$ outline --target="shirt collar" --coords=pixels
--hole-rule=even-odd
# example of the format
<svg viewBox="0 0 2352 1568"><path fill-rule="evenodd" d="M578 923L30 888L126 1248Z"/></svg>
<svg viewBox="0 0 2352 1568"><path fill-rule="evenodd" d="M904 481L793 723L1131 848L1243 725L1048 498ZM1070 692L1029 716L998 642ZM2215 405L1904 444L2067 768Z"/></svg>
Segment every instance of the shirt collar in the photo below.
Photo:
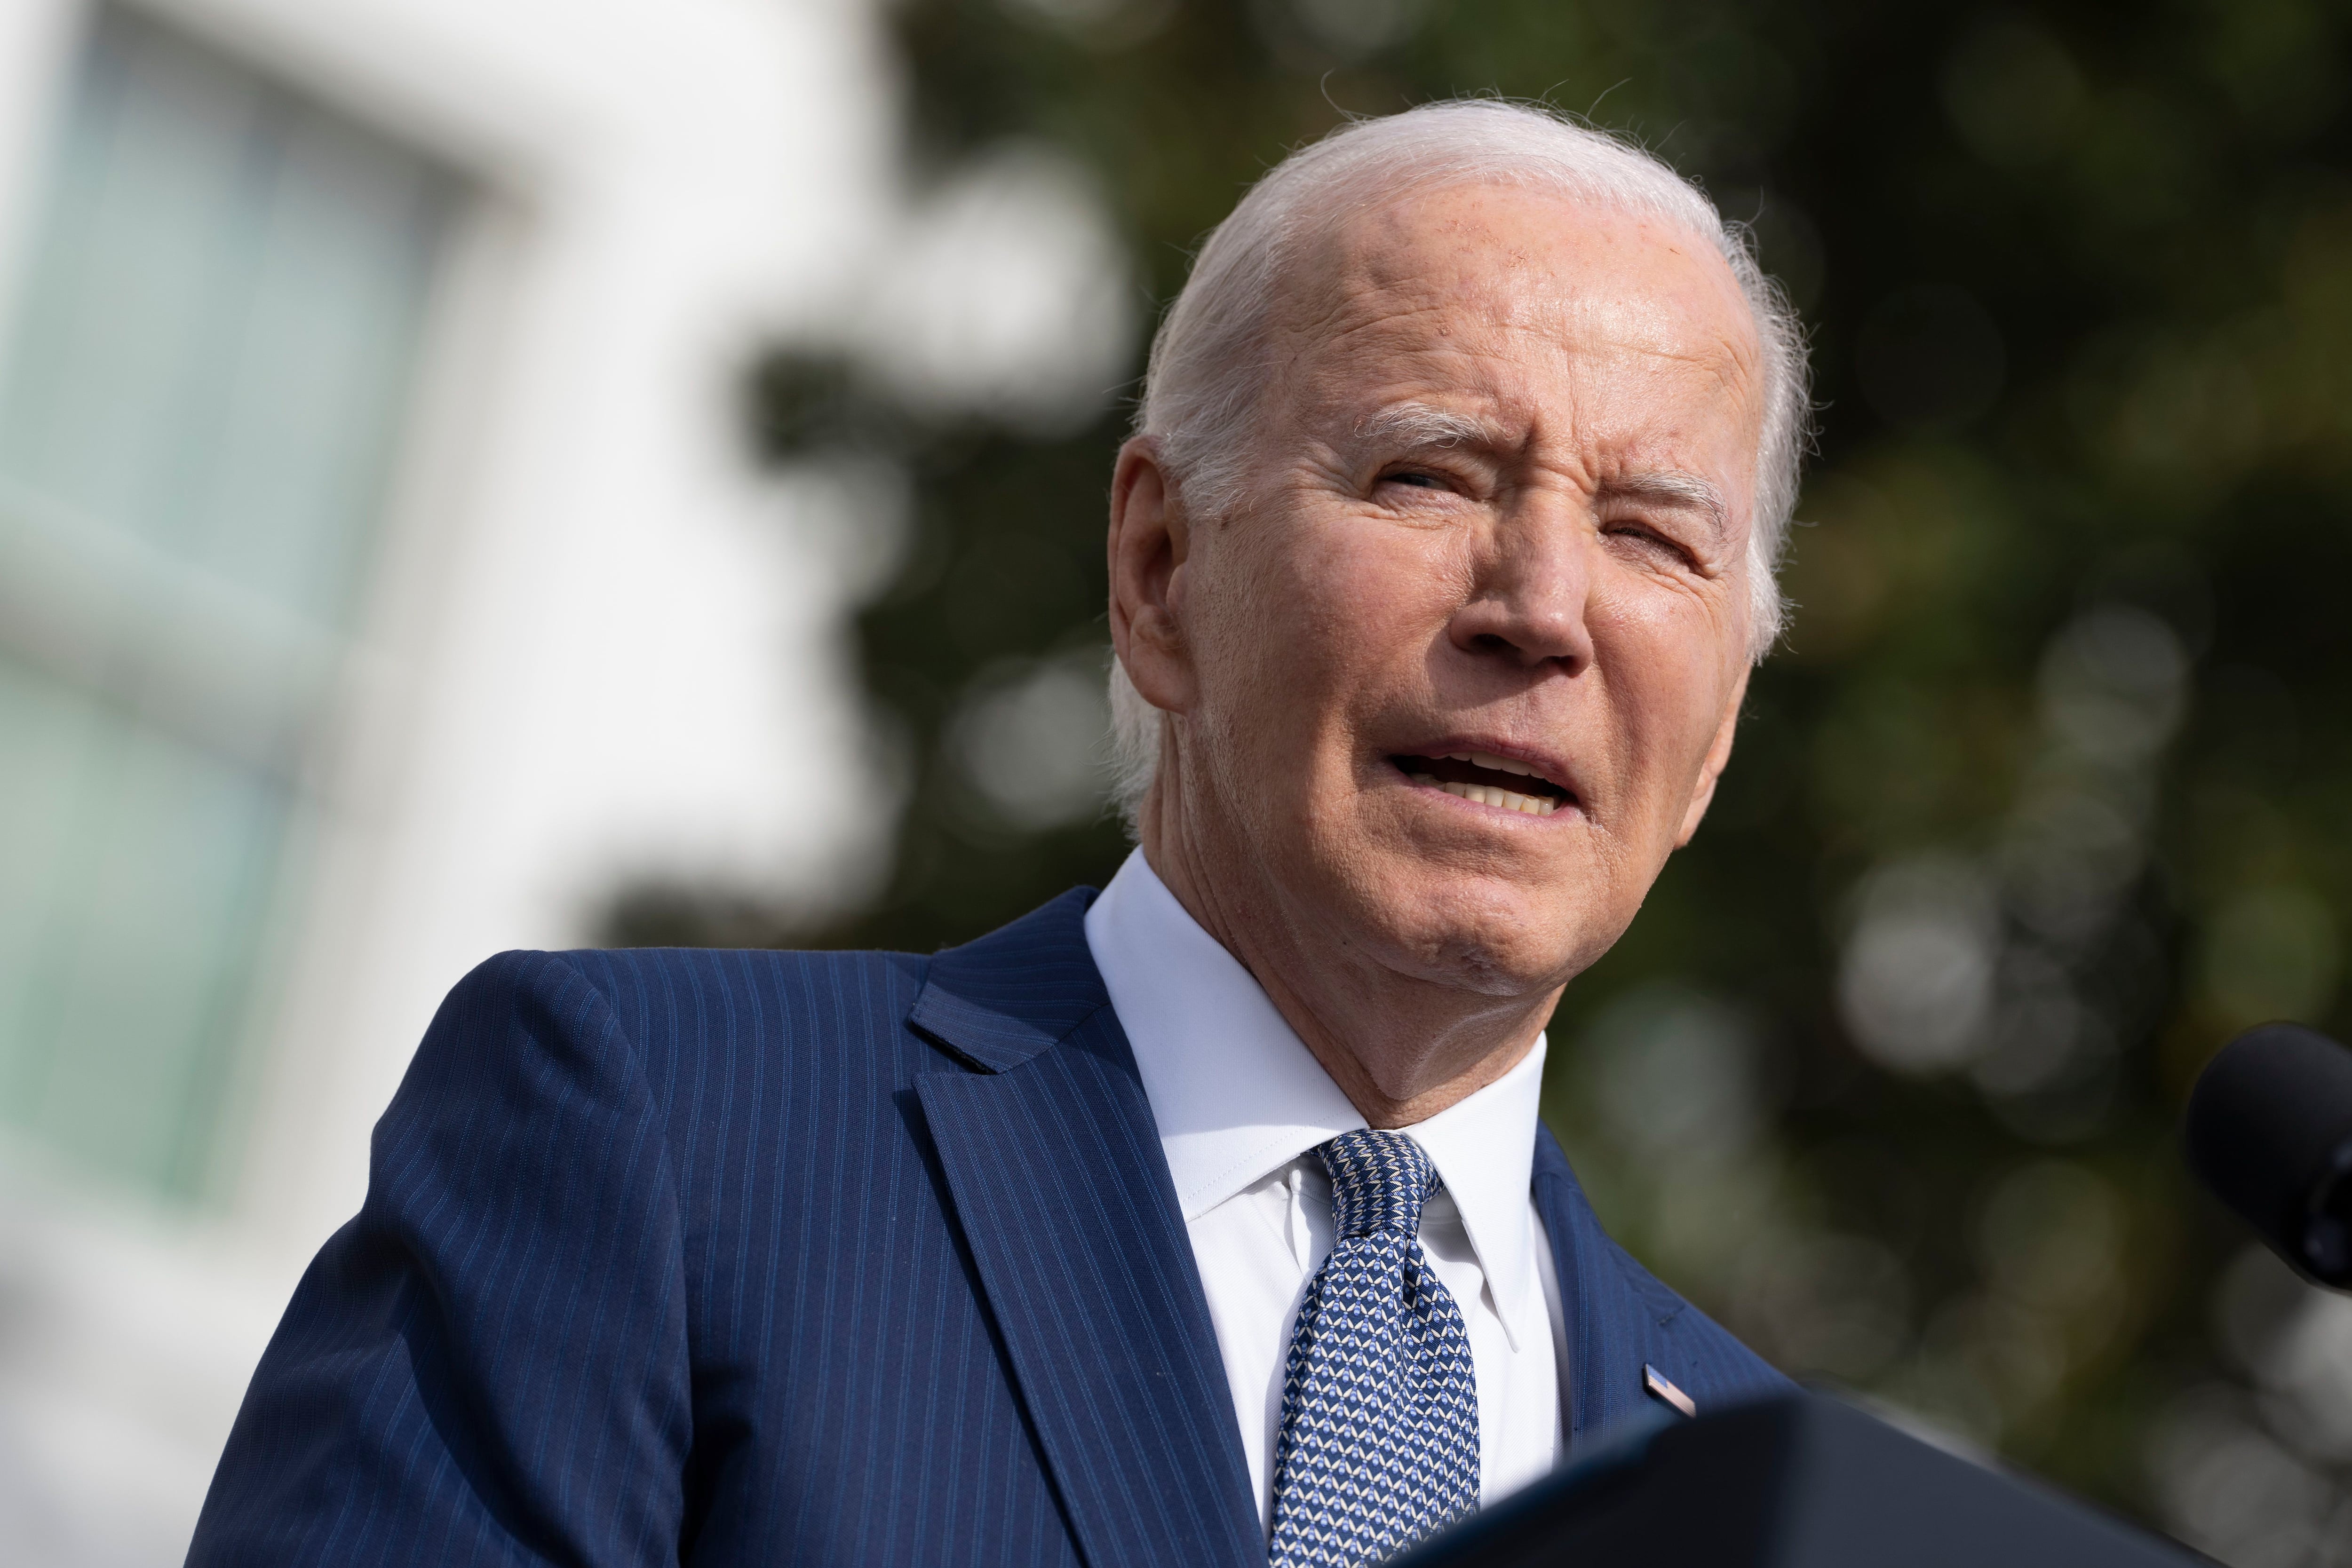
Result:
<svg viewBox="0 0 2352 1568"><path fill-rule="evenodd" d="M1326 1140L1367 1124L1242 964L1199 925L1161 883L1138 849L1087 911L1087 943L1134 1054L1188 1224ZM1459 1210L1515 1349L1527 1332L1549 1332L1533 1257L1529 1197L1545 1042L1540 1034L1527 1056L1502 1078L1406 1131L1429 1154Z"/></svg>

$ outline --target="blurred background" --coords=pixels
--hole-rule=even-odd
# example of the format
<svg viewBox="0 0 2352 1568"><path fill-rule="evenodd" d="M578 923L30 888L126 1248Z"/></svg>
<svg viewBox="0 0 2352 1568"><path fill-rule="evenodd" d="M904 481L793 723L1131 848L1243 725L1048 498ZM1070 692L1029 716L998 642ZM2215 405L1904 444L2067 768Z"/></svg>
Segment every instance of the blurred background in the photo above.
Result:
<svg viewBox="0 0 2352 1568"><path fill-rule="evenodd" d="M2352 1301L2304 1289L2189 1186L2173 1136L2188 1082L2232 1030L2273 1016L2352 1029L2341 986L2352 877L2352 6L2305 0L1896 6L1807 0L18 0L0 10L0 1542L11 1563L175 1563L245 1379L302 1263L362 1191L364 1139L442 990L495 948L604 942L937 947L1114 870L1125 841L1105 810L1102 497L1147 334L1199 237L1283 151L1354 115L1465 91L1539 98L1642 139L1749 224L1813 330L1822 429L1789 570L1794 629L1755 683L1738 752L1705 830L1555 1019L1547 1108L1607 1221L1650 1265L1792 1373L1838 1381L1959 1442L2005 1455L2245 1568L2352 1563Z"/></svg>

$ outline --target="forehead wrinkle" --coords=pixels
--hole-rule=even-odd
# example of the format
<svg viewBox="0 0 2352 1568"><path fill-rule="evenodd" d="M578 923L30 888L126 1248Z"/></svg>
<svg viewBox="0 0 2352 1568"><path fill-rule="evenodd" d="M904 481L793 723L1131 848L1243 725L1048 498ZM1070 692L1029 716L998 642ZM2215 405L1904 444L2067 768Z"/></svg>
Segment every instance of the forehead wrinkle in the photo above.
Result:
<svg viewBox="0 0 2352 1568"><path fill-rule="evenodd" d="M1352 434L1363 435L1366 382L1421 386L1515 411L1475 438L1496 451L1551 444L1539 432L1563 413L1571 430L1586 424L1578 413L1523 405L1532 390L1524 378L1538 366L1571 372L1556 390L1580 403L1580 368L1588 347L1647 361L1664 374L1698 379L1738 410L1751 431L1763 415L1754 393L1760 349L1741 300L1736 327L1693 319L1688 301L1590 296L1542 250L1509 241L1476 246L1504 277L1460 271L1461 256L1430 248L1476 226L1454 214L1424 226L1408 202L1337 227L1282 270L1268 313L1277 349L1264 390L1314 423L1332 419ZM1569 287L1567 296L1538 302L1508 281L1534 272ZM1636 221L1631 234L1601 233L1611 248L1668 238ZM1456 446L1473 435L1466 430L1434 433ZM1606 466L1596 451L1574 466Z"/></svg>
<svg viewBox="0 0 2352 1568"><path fill-rule="evenodd" d="M1342 286L1327 290L1314 312L1297 311L1282 324L1282 334L1292 341L1291 361L1365 351L1360 345L1368 339L1374 352L1423 353L1451 343L1456 334L1449 323L1457 311L1454 302L1423 294L1420 298L1398 299L1397 291L1384 287L1353 287ZM1381 343L1385 337L1396 340L1394 343Z"/></svg>
<svg viewBox="0 0 2352 1568"><path fill-rule="evenodd" d="M1277 377L1278 392L1298 418L1365 442L1382 435L1430 445L1516 448L1526 439L1520 422L1450 409L1441 403L1461 398L1477 405L1517 402L1509 389L1524 367L1501 346L1471 340L1449 328L1446 308L1433 304L1405 314L1368 316L1297 348ZM1414 394L1436 392L1442 402Z"/></svg>
<svg viewBox="0 0 2352 1568"><path fill-rule="evenodd" d="M1650 246L1713 276L1744 321L1751 316L1738 283L1706 235L1673 221L1602 200L1520 184L1473 179L1415 183L1354 210L1330 215L1316 226L1276 276L1274 317L1290 314L1309 293L1324 297L1317 314L1336 313L1361 296L1454 289L1465 284L1503 308L1498 319L1515 325L1528 291L1509 278L1563 277L1552 247L1534 237L1497 231L1512 209L1573 213L1580 234L1613 252ZM1476 277L1481 268L1464 262L1473 253L1501 267L1510 277Z"/></svg>
<svg viewBox="0 0 2352 1568"><path fill-rule="evenodd" d="M1671 317L1660 321L1667 329L1644 341L1610 331L1591 319L1583 301L1566 301L1562 319L1541 323L1517 310L1507 316L1481 312L1475 300L1465 300L1443 289L1340 277L1314 293L1285 314L1278 331L1289 340L1282 379L1314 373L1324 363L1368 355L1407 362L1498 361L1522 372L1536 360L1572 370L1591 346L1701 375L1738 403L1751 403L1757 347L1750 334L1709 332L1698 342L1672 329L1686 324ZM1490 375L1470 377L1479 393L1492 397L1502 390Z"/></svg>
<svg viewBox="0 0 2352 1568"><path fill-rule="evenodd" d="M1751 395L1757 382L1760 350L1751 334L1729 337L1715 334L1703 348L1649 347L1643 350L1654 358L1692 369L1710 378L1724 394L1744 402L1754 403L1753 414L1759 420L1762 416L1761 402Z"/></svg>

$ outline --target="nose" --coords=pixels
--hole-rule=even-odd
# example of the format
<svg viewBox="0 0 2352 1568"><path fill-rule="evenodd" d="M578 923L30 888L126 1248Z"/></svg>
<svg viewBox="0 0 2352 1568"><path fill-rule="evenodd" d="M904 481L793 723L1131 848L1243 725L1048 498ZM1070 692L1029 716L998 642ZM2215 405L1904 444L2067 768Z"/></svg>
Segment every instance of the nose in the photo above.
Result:
<svg viewBox="0 0 2352 1568"><path fill-rule="evenodd" d="M1468 598L1452 618L1448 632L1454 645L1468 653L1509 660L1528 668L1554 661L1571 675L1591 664L1593 649L1588 615L1592 585L1594 544L1588 530L1568 507L1541 507L1504 519L1480 561Z"/></svg>

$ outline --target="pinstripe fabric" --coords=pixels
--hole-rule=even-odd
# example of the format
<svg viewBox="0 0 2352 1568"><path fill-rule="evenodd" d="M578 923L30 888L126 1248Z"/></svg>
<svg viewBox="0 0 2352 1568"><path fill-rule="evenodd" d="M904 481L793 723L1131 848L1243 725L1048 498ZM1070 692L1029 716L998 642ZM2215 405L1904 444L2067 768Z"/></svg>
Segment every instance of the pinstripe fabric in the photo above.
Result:
<svg viewBox="0 0 2352 1568"><path fill-rule="evenodd" d="M1552 1247L1567 1326L1569 1362L1562 1401L1570 1460L1574 1460L1599 1434L1646 1408L1643 1365L1654 1364L1704 1410L1792 1390L1793 1385L1713 1321L1664 1286L1605 1234L1550 1130L1539 1127L1532 1182L1538 1210Z"/></svg>
<svg viewBox="0 0 2352 1568"><path fill-rule="evenodd" d="M1151 1117L1126 1044L1105 1001L1061 1047L1000 1076L924 1074L918 1086L982 1279L1087 1562L1105 1565L1148 1561L1211 1564L1264 1563L1258 1517L1208 1310Z"/></svg>
<svg viewBox="0 0 2352 1568"><path fill-rule="evenodd" d="M1207 1312L1147 1103L1082 936L1083 890L980 942L940 955L647 952L500 955L467 977L446 1002L374 1138L366 1204L313 1262L256 1375L200 1520L189 1562L203 1565L821 1563L1263 1565L1265 1555ZM1633 1406L1646 1358L1705 1405L1775 1376L1608 1244L1547 1136L1536 1181L1570 1311L1575 1431Z"/></svg>

